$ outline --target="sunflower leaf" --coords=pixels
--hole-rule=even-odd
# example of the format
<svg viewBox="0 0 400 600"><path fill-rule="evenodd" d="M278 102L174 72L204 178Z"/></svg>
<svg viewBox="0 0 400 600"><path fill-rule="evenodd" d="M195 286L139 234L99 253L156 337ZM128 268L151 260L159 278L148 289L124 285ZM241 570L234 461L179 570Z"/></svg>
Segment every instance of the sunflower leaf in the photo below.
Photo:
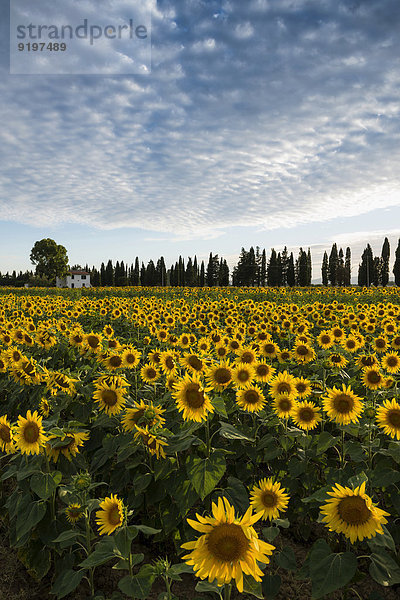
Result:
<svg viewBox="0 0 400 600"><path fill-rule="evenodd" d="M312 599L317 600L330 593L345 586L353 577L357 569L357 558L355 554L351 552L344 552L346 553L331 554L320 561L316 562L310 562L310 573L312 584Z"/></svg>
<svg viewBox="0 0 400 600"><path fill-rule="evenodd" d="M202 459L194 456L189 456L186 463L186 468L188 476L194 488L202 500L215 489L216 486L224 474L226 469L226 462L222 452L214 451L209 458Z"/></svg>

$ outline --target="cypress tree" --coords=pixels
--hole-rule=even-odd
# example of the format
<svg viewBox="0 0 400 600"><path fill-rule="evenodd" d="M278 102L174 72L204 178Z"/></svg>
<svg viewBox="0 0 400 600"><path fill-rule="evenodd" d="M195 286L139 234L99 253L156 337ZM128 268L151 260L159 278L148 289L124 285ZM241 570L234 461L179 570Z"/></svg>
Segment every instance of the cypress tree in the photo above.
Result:
<svg viewBox="0 0 400 600"><path fill-rule="evenodd" d="M100 284L101 286L105 286L106 284L106 272L104 263L102 261L100 271Z"/></svg>
<svg viewBox="0 0 400 600"><path fill-rule="evenodd" d="M329 257L328 268L328 278L332 286L336 286L337 282L338 255L337 246L335 242L332 246L331 252Z"/></svg>
<svg viewBox="0 0 400 600"><path fill-rule="evenodd" d="M298 268L298 282L299 286L303 287L307 286L308 282L308 265L307 256L306 252L301 249L300 248L300 252L298 262L299 267Z"/></svg>
<svg viewBox="0 0 400 600"><path fill-rule="evenodd" d="M105 269L105 272L104 285L109 286L113 286L114 284L114 270L111 259L109 260Z"/></svg>
<svg viewBox="0 0 400 600"><path fill-rule="evenodd" d="M374 257L373 262L373 270L372 281L373 285L377 287L380 283L381 279L381 267L382 269L381 261L380 257Z"/></svg>
<svg viewBox="0 0 400 600"><path fill-rule="evenodd" d="M132 285L135 286L139 286L140 284L140 275L139 260L137 256L135 259L135 266L133 272L132 281Z"/></svg>
<svg viewBox="0 0 400 600"><path fill-rule="evenodd" d="M342 248L340 248L338 256L337 278L337 282L338 286L343 286L344 284L345 277L344 256Z"/></svg>
<svg viewBox="0 0 400 600"><path fill-rule="evenodd" d="M374 260L372 251L371 247L368 243L362 255L361 264L359 265L358 280L358 286L364 286L369 287L372 283L374 279Z"/></svg>
<svg viewBox="0 0 400 600"><path fill-rule="evenodd" d="M266 252L264 248L263 250L261 259L260 274L260 285L265 288L266 280Z"/></svg>
<svg viewBox="0 0 400 600"><path fill-rule="evenodd" d="M277 257L276 252L274 248L272 248L270 257L267 268L267 285L273 287L277 286Z"/></svg>
<svg viewBox="0 0 400 600"><path fill-rule="evenodd" d="M282 272L282 285L286 287L287 281L287 276L288 262L289 260L287 247L285 246L281 256Z"/></svg>
<svg viewBox="0 0 400 600"><path fill-rule="evenodd" d="M393 268L393 272L396 286L400 286L400 238L398 241L398 245L395 254L395 260Z"/></svg>
<svg viewBox="0 0 400 600"><path fill-rule="evenodd" d="M197 256L195 255L193 263L193 284L194 286L198 286L199 284L199 271L198 267Z"/></svg>
<svg viewBox="0 0 400 600"><path fill-rule="evenodd" d="M325 249L324 255L322 261L321 273L322 277L322 285L328 285L328 275L329 271L328 260L328 255Z"/></svg>
<svg viewBox="0 0 400 600"><path fill-rule="evenodd" d="M279 287L282 286L282 261L280 251L277 256L277 281L276 285Z"/></svg>
<svg viewBox="0 0 400 600"><path fill-rule="evenodd" d="M381 258L381 271L380 278L382 286L386 287L389 281L389 267L390 251L390 247L389 242L386 236L382 247Z"/></svg>
<svg viewBox="0 0 400 600"><path fill-rule="evenodd" d="M344 285L346 286L350 286L351 284L351 251L349 247L347 247L346 250L345 258L344 273Z"/></svg>
<svg viewBox="0 0 400 600"><path fill-rule="evenodd" d="M312 259L311 255L310 248L308 248L307 259L307 285L310 286L311 286L312 280Z"/></svg>
<svg viewBox="0 0 400 600"><path fill-rule="evenodd" d="M288 286L293 287L295 284L295 274L294 261L293 254L292 251L288 260L287 272L286 274L287 282Z"/></svg>
<svg viewBox="0 0 400 600"><path fill-rule="evenodd" d="M147 286L147 275L146 268L143 262L142 263L140 270L140 285L143 286Z"/></svg>
<svg viewBox="0 0 400 600"><path fill-rule="evenodd" d="M205 285L205 270L204 261L201 262L200 270L199 281L199 285L200 287L204 287Z"/></svg>

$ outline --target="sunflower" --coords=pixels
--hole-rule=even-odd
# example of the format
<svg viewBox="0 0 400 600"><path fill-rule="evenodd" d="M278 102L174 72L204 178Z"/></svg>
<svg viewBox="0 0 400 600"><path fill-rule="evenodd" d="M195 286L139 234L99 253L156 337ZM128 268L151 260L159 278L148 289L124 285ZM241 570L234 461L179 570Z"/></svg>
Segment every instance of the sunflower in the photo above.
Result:
<svg viewBox="0 0 400 600"><path fill-rule="evenodd" d="M383 405L377 409L376 419L379 427L383 429L384 433L385 433L391 437L400 440L400 404L394 399L390 400L384 400Z"/></svg>
<svg viewBox="0 0 400 600"><path fill-rule="evenodd" d="M382 357L381 362L383 368L390 373L396 373L400 371L400 357L397 353L393 352L391 352Z"/></svg>
<svg viewBox="0 0 400 600"><path fill-rule="evenodd" d="M304 399L308 398L312 393L312 390L311 383L309 380L302 377L297 377L295 380L295 385L297 393L297 397Z"/></svg>
<svg viewBox="0 0 400 600"><path fill-rule="evenodd" d="M321 511L324 516L323 520L330 531L334 531L338 533L343 533L353 544L358 538L361 542L364 538L371 538L379 534L383 534L382 525L388 522L385 517L390 514L382 510L372 503L371 499L365 492L365 482L360 486L355 488L355 490L336 484L332 488L333 491L327 493L332 497L321 507Z"/></svg>
<svg viewBox="0 0 400 600"><path fill-rule="evenodd" d="M334 353L328 356L328 363L330 367L337 368L341 368L347 365L348 361L342 354L338 353Z"/></svg>
<svg viewBox="0 0 400 600"><path fill-rule="evenodd" d="M379 364L379 362L375 354L364 354L357 357L356 362L356 366L361 369L368 367L374 366Z"/></svg>
<svg viewBox="0 0 400 600"><path fill-rule="evenodd" d="M178 411L181 412L184 420L190 420L200 422L206 420L209 412L214 412L214 408L207 394L199 374L186 375L176 383L174 387L175 391L171 394L176 400Z"/></svg>
<svg viewBox="0 0 400 600"><path fill-rule="evenodd" d="M42 424L42 417L38 415L37 411L32 412L28 410L25 418L19 415L15 438L15 441L18 448L23 454L39 454L43 449L47 440Z"/></svg>
<svg viewBox="0 0 400 600"><path fill-rule="evenodd" d="M289 501L289 496L285 493L286 489L281 487L280 483L276 482L274 483L272 478L267 479L265 478L258 482L258 487L254 486L250 496L250 503L254 511L258 513L262 510L262 521L267 519L272 520L278 518L280 512L285 512Z"/></svg>
<svg viewBox="0 0 400 600"><path fill-rule="evenodd" d="M330 419L341 425L347 425L351 423L357 423L363 410L363 406L362 399L356 395L355 395L350 386L346 387L345 384L342 384L342 390L338 389L335 387L327 389L328 395L323 399L323 408Z"/></svg>
<svg viewBox="0 0 400 600"><path fill-rule="evenodd" d="M343 348L349 352L352 353L356 352L360 346L360 343L358 339L353 335L349 335L340 342Z"/></svg>
<svg viewBox="0 0 400 600"><path fill-rule="evenodd" d="M84 342L83 342L85 349L86 349L93 353L97 353L101 352L102 348L102 336L93 332L88 333L90 334L85 334L84 337Z"/></svg>
<svg viewBox="0 0 400 600"><path fill-rule="evenodd" d="M308 344L300 343L296 343L296 344L292 352L293 356L298 363L307 364L315 359L315 352L312 347Z"/></svg>
<svg viewBox="0 0 400 600"><path fill-rule="evenodd" d="M83 517L84 513L82 506L78 503L72 503L67 506L67 507L64 512L68 521L72 524L74 524Z"/></svg>
<svg viewBox="0 0 400 600"><path fill-rule="evenodd" d="M253 514L250 506L242 518L235 517L234 509L226 498L219 497L218 504L212 502L212 516L203 517L197 514L197 521L188 519L189 526L203 534L196 540L182 544L182 548L191 552L182 558L188 565L192 565L196 575L203 580L207 578L211 582L216 580L219 587L229 583L235 578L238 591L243 593L243 574L251 575L256 581L261 581L263 574L257 563L267 564L275 547L259 539L252 525L261 518L261 513Z"/></svg>
<svg viewBox="0 0 400 600"><path fill-rule="evenodd" d="M0 351L0 373L4 373L7 372L7 359L5 355L5 353Z"/></svg>
<svg viewBox="0 0 400 600"><path fill-rule="evenodd" d="M270 381L274 376L276 372L276 369L272 367L264 361L257 361L252 364L254 371L254 378L257 382L264 383Z"/></svg>
<svg viewBox="0 0 400 600"><path fill-rule="evenodd" d="M143 366L140 371L141 376L142 380L146 383L154 383L160 378L161 374L159 370L152 364L151 363Z"/></svg>
<svg viewBox="0 0 400 600"><path fill-rule="evenodd" d="M192 353L185 353L180 360L180 364L191 372L194 373L199 373L204 371L206 367L205 361L196 354Z"/></svg>
<svg viewBox="0 0 400 600"><path fill-rule="evenodd" d="M217 391L223 391L231 383L232 379L232 368L231 364L227 361L223 361L218 364L211 367L206 370L206 378L210 386Z"/></svg>
<svg viewBox="0 0 400 600"><path fill-rule="evenodd" d="M123 367L123 359L121 355L117 353L107 352L104 357L104 358L101 359L101 363L108 369L112 371Z"/></svg>
<svg viewBox="0 0 400 600"><path fill-rule="evenodd" d="M84 344L85 338L84 333L79 329L75 329L70 333L69 338L69 344L75 347L80 347Z"/></svg>
<svg viewBox="0 0 400 600"><path fill-rule="evenodd" d="M269 382L270 388L270 395L274 398L279 398L283 393L292 398L296 397L297 393L295 382L296 382L295 378L291 375L286 371L281 372L273 379Z"/></svg>
<svg viewBox="0 0 400 600"><path fill-rule="evenodd" d="M264 357L272 359L276 357L280 349L278 345L271 341L266 341L260 345L260 351Z"/></svg>
<svg viewBox="0 0 400 600"><path fill-rule="evenodd" d="M318 424L321 420L320 409L312 402L304 401L297 404L293 409L290 416L291 416L295 425L306 431L314 429Z"/></svg>
<svg viewBox="0 0 400 600"><path fill-rule="evenodd" d="M102 331L105 337L110 338L114 335L114 330L111 325L105 325Z"/></svg>
<svg viewBox="0 0 400 600"><path fill-rule="evenodd" d="M151 432L148 427L137 427L137 431L134 435L134 439L140 439L148 451L151 455L155 455L157 459L166 457L166 455L163 447L168 445L166 441L158 435L156 431L152 430Z"/></svg>
<svg viewBox="0 0 400 600"><path fill-rule="evenodd" d="M232 380L236 388L241 388L248 387L251 383L251 382L254 377L254 369L251 365L244 363L239 363L232 369Z"/></svg>
<svg viewBox="0 0 400 600"><path fill-rule="evenodd" d="M278 361L280 364L284 364L292 361L292 353L290 350L286 349L285 349L281 351L280 351L277 356Z"/></svg>
<svg viewBox="0 0 400 600"><path fill-rule="evenodd" d="M99 505L101 510L96 511L96 522L99 528L99 533L102 535L106 534L109 535L122 525L124 520L124 506L121 500L115 495L111 494L111 496L104 499Z"/></svg>
<svg viewBox="0 0 400 600"><path fill-rule="evenodd" d="M223 360L229 353L230 352L228 347L222 342L219 343L215 345L215 353L217 357L219 360Z"/></svg>
<svg viewBox="0 0 400 600"><path fill-rule="evenodd" d="M70 461L71 461L72 457L75 457L79 451L79 447L84 445L82 444L89 439L89 434L86 432L71 432L69 431L60 436L50 435L46 447L46 454L56 463L59 457L60 453Z"/></svg>
<svg viewBox="0 0 400 600"><path fill-rule="evenodd" d="M176 352L170 351L165 351L160 353L160 366L164 374L167 375L172 372L176 370L177 366L177 356Z"/></svg>
<svg viewBox="0 0 400 600"><path fill-rule="evenodd" d="M236 403L247 412L258 412L263 409L264 405L266 404L266 400L264 396L260 387L256 385L252 386L248 386L247 388L238 390L236 394Z"/></svg>
<svg viewBox="0 0 400 600"><path fill-rule="evenodd" d="M133 408L128 408L122 420L123 429L128 432L135 431L137 426L141 424L147 424L150 428L157 424L161 426L165 423L165 419L161 416L165 411L165 410L155 406L149 400L146 404L142 399L140 402L136 402Z"/></svg>
<svg viewBox="0 0 400 600"><path fill-rule="evenodd" d="M14 437L11 426L7 418L7 414L0 417L0 449L7 454L12 454L16 452L14 441Z"/></svg>
<svg viewBox="0 0 400 600"><path fill-rule="evenodd" d="M383 374L380 372L379 367L374 366L372 367L368 367L363 369L363 373L361 378L364 385L368 388L372 390L376 390L383 386L385 378Z"/></svg>
<svg viewBox="0 0 400 600"><path fill-rule="evenodd" d="M389 346L389 344L387 338L383 336L379 336L372 340L372 345L377 352L381 353L387 350Z"/></svg>
<svg viewBox="0 0 400 600"><path fill-rule="evenodd" d="M122 363L122 367L131 369L136 367L139 363L141 355L141 352L134 347L128 345L121 353Z"/></svg>
<svg viewBox="0 0 400 600"><path fill-rule="evenodd" d="M333 346L335 341L333 334L332 334L328 331L324 330L316 338L318 343L323 349L327 349Z"/></svg>
<svg viewBox="0 0 400 600"><path fill-rule="evenodd" d="M281 418L289 418L291 415L291 413L297 404L293 396L283 393L274 398L272 404L273 409L276 414Z"/></svg>
<svg viewBox="0 0 400 600"><path fill-rule="evenodd" d="M115 383L108 383L106 381L95 384L95 390L93 394L93 398L99 405L100 410L104 410L109 416L112 415L117 414L123 410L126 400L124 397L125 393L125 389L116 385Z"/></svg>

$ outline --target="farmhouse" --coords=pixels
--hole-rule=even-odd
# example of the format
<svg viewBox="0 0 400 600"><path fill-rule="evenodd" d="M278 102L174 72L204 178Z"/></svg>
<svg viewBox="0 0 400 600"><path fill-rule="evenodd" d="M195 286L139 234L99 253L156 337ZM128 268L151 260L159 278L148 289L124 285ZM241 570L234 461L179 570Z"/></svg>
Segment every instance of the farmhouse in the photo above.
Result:
<svg viewBox="0 0 400 600"><path fill-rule="evenodd" d="M87 287L91 287L90 280L90 273L84 270L70 270L66 277L62 278L56 277L56 287L80 288Z"/></svg>

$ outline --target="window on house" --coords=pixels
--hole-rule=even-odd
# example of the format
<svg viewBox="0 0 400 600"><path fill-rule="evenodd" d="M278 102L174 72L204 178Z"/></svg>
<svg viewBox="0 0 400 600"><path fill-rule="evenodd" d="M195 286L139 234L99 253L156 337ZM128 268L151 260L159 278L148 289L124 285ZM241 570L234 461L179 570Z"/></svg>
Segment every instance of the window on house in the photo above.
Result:
<svg viewBox="0 0 400 600"><path fill-rule="evenodd" d="M82 275L81 277L82 281L84 279L86 279L86 275Z"/></svg>
<svg viewBox="0 0 400 600"><path fill-rule="evenodd" d="M72 279L74 279L74 275L72 273L71 278Z"/></svg>

